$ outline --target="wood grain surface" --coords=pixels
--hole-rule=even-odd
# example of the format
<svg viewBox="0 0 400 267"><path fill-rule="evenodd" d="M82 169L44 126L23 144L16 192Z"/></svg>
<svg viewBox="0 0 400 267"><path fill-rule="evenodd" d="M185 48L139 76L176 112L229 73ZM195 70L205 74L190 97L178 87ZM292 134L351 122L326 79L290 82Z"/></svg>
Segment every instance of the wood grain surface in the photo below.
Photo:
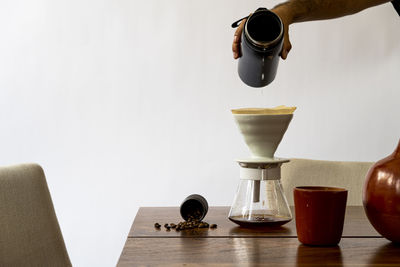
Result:
<svg viewBox="0 0 400 267"><path fill-rule="evenodd" d="M259 228L249 229L239 227L228 219L229 207L210 207L208 214L204 220L211 224L214 223L218 225L218 229L212 230L204 229L188 230L177 232L171 229L168 233L163 226L160 230L154 229L154 223L157 222L163 225L166 223L176 223L184 220L180 216L178 207L141 207L138 212L128 236L129 237L163 237L167 238L172 237L206 237L210 238L217 237L288 237L297 238L294 219L281 227L275 228ZM365 214L363 207L359 206L348 206L346 210L345 222L343 232L343 238L358 237L381 237L370 224ZM292 207L293 218L295 217L294 212Z"/></svg>
<svg viewBox="0 0 400 267"><path fill-rule="evenodd" d="M381 238L346 238L341 240L339 246L331 247L312 247L301 245L296 238L128 238L118 266L246 266L400 266L400 247L394 245L385 239Z"/></svg>
<svg viewBox="0 0 400 267"><path fill-rule="evenodd" d="M339 246L331 247L313 247L301 245L297 238L294 220L282 227L274 228L258 228L248 229L239 227L228 220L229 207L211 207L205 221L218 224L218 229L195 229L176 232L175 230L167 231L163 226L160 230L154 229L154 223L176 223L181 221L178 207L148 207L140 208L135 219L119 261L118 266L266 266L400 266L400 247L393 244L379 235L373 228L367 219L362 206L357 206L347 206L343 235Z"/></svg>

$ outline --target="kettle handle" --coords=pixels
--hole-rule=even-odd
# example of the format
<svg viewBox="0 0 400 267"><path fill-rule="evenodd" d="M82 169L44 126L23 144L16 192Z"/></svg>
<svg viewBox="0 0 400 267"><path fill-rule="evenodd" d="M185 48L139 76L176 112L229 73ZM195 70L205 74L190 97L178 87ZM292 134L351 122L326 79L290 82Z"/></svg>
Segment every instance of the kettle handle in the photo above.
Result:
<svg viewBox="0 0 400 267"><path fill-rule="evenodd" d="M244 17L238 20L233 23L232 23L231 27L233 28L237 28L240 24L242 20L246 19L250 16L252 15L251 13L251 15ZM254 12L256 12L264 10L269 10L266 8L261 8L263 7L259 8Z"/></svg>

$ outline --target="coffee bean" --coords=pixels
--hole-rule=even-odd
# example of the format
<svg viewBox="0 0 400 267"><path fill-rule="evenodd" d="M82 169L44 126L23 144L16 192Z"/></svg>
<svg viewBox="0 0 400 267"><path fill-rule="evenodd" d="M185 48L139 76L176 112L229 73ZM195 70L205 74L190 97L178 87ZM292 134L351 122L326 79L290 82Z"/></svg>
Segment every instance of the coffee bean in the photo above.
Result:
<svg viewBox="0 0 400 267"><path fill-rule="evenodd" d="M189 215L191 216L186 220L180 222L176 224L174 223L167 224L169 223L165 223L164 226L166 228L166 232L171 230L171 228L176 230L177 231L189 230L190 229L209 228L213 229L217 228L217 224L213 224L209 225L207 222L199 220L198 218L194 218L193 215ZM160 230L161 226L159 223L155 223L154 227ZM202 214L199 213L198 212L199 216ZM198 214L197 213L194 214L196 215Z"/></svg>

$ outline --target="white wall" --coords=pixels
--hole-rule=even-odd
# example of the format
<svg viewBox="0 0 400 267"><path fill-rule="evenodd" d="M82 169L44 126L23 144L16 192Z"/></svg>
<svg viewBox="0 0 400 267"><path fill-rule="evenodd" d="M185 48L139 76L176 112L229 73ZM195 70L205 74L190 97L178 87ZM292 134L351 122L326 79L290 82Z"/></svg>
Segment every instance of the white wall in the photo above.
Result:
<svg viewBox="0 0 400 267"><path fill-rule="evenodd" d="M37 161L44 167L66 244L74 266L112 266L116 264L138 206L177 206L184 197L195 192L203 194L211 205L230 205L238 180L238 168L233 159L249 155L230 114L230 108L259 106L292 105L299 107L276 155L286 157L302 157L318 159L373 161L391 153L400 136L399 88L400 54L400 18L389 3L353 16L335 20L297 24L291 27L292 50L287 61L281 61L276 79L271 85L262 90L248 88L239 80L231 51L232 30L229 24L260 6L272 7L277 1L187 0L152 1L120 0L35 0L1 0L0 9L0 165Z"/></svg>

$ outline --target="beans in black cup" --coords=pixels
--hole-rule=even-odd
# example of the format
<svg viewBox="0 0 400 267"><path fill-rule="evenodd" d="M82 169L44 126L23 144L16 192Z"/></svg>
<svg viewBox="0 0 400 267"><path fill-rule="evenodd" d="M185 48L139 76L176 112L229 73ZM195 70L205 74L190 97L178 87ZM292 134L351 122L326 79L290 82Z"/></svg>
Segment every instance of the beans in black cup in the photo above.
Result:
<svg viewBox="0 0 400 267"><path fill-rule="evenodd" d="M170 231L171 228L177 231L202 228L209 228L213 229L217 228L217 224L210 224L204 221L202 221L206 215L208 211L208 204L205 198L197 194L193 194L185 198L180 207L180 212L181 216L185 221L177 223L178 224L172 223L165 223L164 226L166 229L166 231ZM160 229L161 225L155 222L155 228Z"/></svg>
<svg viewBox="0 0 400 267"><path fill-rule="evenodd" d="M185 198L180 207L180 213L182 218L186 221L192 220L196 220L201 221L206 215L208 211L208 204L206 200L203 196L196 194L192 194Z"/></svg>

